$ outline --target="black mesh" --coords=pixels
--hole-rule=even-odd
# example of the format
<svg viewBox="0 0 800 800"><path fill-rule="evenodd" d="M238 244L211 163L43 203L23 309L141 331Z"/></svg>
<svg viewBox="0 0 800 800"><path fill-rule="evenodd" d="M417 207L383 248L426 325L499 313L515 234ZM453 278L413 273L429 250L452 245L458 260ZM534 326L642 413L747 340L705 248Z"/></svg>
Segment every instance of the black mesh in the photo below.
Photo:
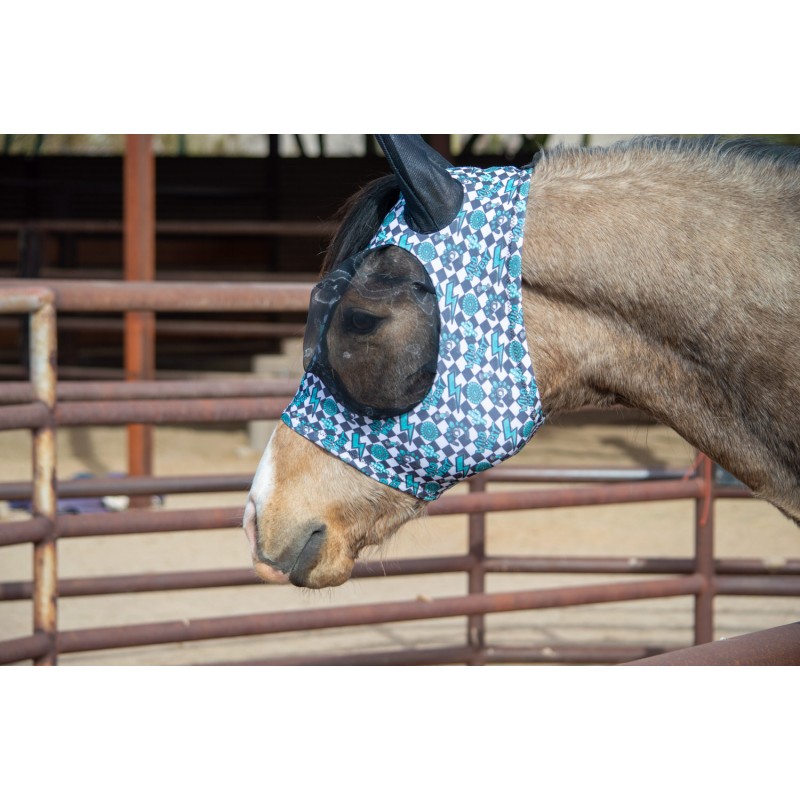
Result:
<svg viewBox="0 0 800 800"><path fill-rule="evenodd" d="M304 340L304 367L321 378L337 400L352 411L376 418L396 416L415 407L430 390L437 369L440 322L435 290L423 266L413 255L398 247L390 246L362 252L344 262L326 276L313 290Z"/></svg>
<svg viewBox="0 0 800 800"><path fill-rule="evenodd" d="M376 134L377 138L399 182L406 206L405 211L406 222L414 230L425 233L432 233L448 226L461 208L463 201L463 187L447 170L448 162L424 141L420 135L384 135Z"/></svg>

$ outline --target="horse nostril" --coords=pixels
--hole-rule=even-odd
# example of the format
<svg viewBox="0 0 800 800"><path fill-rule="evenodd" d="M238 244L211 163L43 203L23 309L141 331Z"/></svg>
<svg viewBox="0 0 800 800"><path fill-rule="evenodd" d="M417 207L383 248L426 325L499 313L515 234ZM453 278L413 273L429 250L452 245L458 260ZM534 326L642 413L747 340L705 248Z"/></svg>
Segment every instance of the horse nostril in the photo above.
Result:
<svg viewBox="0 0 800 800"><path fill-rule="evenodd" d="M320 553L324 545L327 529L325 525L321 524L312 529L290 572L289 576L292 583L298 586L304 585L304 580L316 565L318 561Z"/></svg>

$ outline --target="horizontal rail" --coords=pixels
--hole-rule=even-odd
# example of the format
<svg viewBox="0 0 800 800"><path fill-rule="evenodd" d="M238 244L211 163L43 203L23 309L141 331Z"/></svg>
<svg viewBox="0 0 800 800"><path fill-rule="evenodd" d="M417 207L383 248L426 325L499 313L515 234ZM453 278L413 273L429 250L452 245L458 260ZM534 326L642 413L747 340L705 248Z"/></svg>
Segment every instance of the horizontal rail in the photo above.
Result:
<svg viewBox="0 0 800 800"><path fill-rule="evenodd" d="M689 477L686 469L672 468L620 468L604 467L590 468L556 467L547 468L529 467L497 466L481 475L487 482L502 483L536 482L549 483L577 483L670 480L677 480Z"/></svg>
<svg viewBox="0 0 800 800"><path fill-rule="evenodd" d="M611 485L497 492L482 492L445 496L431 503L427 510L430 515L520 510L577 506L645 502L660 500L692 499L701 496L702 482L696 478L683 481L654 481L650 483Z"/></svg>
<svg viewBox="0 0 800 800"><path fill-rule="evenodd" d="M384 603L366 605L189 620L65 631L59 632L59 651L63 653L266 634L303 630L311 630L512 611L677 596L699 593L706 584L702 576L692 575L672 579L551 589Z"/></svg>
<svg viewBox="0 0 800 800"><path fill-rule="evenodd" d="M738 575L734 576L722 575L716 576L714 580L714 589L716 595L775 596L800 597L800 577L793 575L777 575L773 574L760 576L750 575Z"/></svg>
<svg viewBox="0 0 800 800"><path fill-rule="evenodd" d="M88 381L60 382L57 387L57 397L59 401L86 401L213 398L292 396L298 388L299 379L267 378L236 378L228 379L114 381ZM0 383L0 404L31 403L35 399L31 385L24 381Z"/></svg>
<svg viewBox="0 0 800 800"><path fill-rule="evenodd" d="M278 418L292 400L291 396L284 397L160 400L84 401L59 403L55 413L56 424L60 427L100 425L122 425L132 423L144 423L161 424L171 423L243 421Z"/></svg>
<svg viewBox="0 0 800 800"><path fill-rule="evenodd" d="M257 585L261 583L252 569L225 569L225 570L191 571L154 574L150 573L82 578L61 579L58 583L58 597L77 597L132 593L167 591L189 589L230 587L246 585ZM32 595L32 581L16 581L0 583L0 601L16 601L30 599Z"/></svg>
<svg viewBox="0 0 800 800"><path fill-rule="evenodd" d="M325 221L196 221L156 221L155 226L156 235L219 236L266 236L303 237L323 237L332 235L337 229L337 223ZM42 233L100 235L122 235L124 226L120 220L93 220L37 219L0 221L0 234L16 234L22 231L28 231Z"/></svg>
<svg viewBox="0 0 800 800"><path fill-rule="evenodd" d="M44 517L35 517L30 519L0 523L0 547L26 543L35 543L41 541L50 533L52 526L50 520Z"/></svg>
<svg viewBox="0 0 800 800"><path fill-rule="evenodd" d="M75 515L58 516L58 533L60 538L106 535L223 529L235 527L240 527L244 509L238 506L232 507L151 511L137 510L118 513L95 513Z"/></svg>
<svg viewBox="0 0 800 800"><path fill-rule="evenodd" d="M225 474L217 475L150 477L116 477L84 478L59 481L58 490L60 499L103 497L107 495L137 496L159 494L165 495L220 492L248 491L253 480L252 474ZM23 500L31 497L32 481L0 483L0 500Z"/></svg>
<svg viewBox="0 0 800 800"><path fill-rule="evenodd" d="M156 335L158 339L180 338L207 339L251 337L275 338L298 338L303 336L304 324L300 322L259 322L248 319L232 320L184 318L176 319L162 318L157 321ZM76 332L80 334L117 334L122 337L124 330L124 321L118 317L105 317L99 318L84 316L67 317L63 315L59 318L57 325L58 332ZM17 330L16 320L12 318L0 319L0 330L4 331Z"/></svg>
<svg viewBox="0 0 800 800"><path fill-rule="evenodd" d="M136 574L63 579L58 582L58 597L69 597L227 587L263 584L252 569L228 569ZM357 563L353 573L353 578L363 578L453 573L467 571L475 565L476 560L469 556L409 559L390 562L369 561ZM32 581L11 581L0 584L0 601L15 601L29 599L32 595Z"/></svg>
<svg viewBox="0 0 800 800"><path fill-rule="evenodd" d="M557 644L525 647L487 647L483 649L466 646L457 646L446 648L425 648L413 650L311 655L273 659L264 659L233 662L216 662L215 666L374 666L437 665L468 663L477 657L483 662L496 664L515 663L617 664L621 662L663 653L666 648L634 645L563 645Z"/></svg>
<svg viewBox="0 0 800 800"><path fill-rule="evenodd" d="M484 650L482 657L487 664L539 663L592 664L618 664L625 661L657 655L666 652L667 648L647 645L620 645L612 644L574 645L554 643L544 645L524 647L514 646L499 647L489 646Z"/></svg>
<svg viewBox="0 0 800 800"><path fill-rule="evenodd" d="M611 574L665 574L688 573L694 569L694 558L632 557L530 557L520 556L516 557L487 557L482 562L486 572L499 573L536 574L540 573ZM714 559L714 570L717 575L768 576L800 576L800 560L786 560L778 563L768 559ZM724 593L734 593L728 589L735 589L735 584L731 583Z"/></svg>
<svg viewBox="0 0 800 800"><path fill-rule="evenodd" d="M310 655L302 657L290 657L274 659L263 659L232 662L213 662L202 666L395 666L463 664L475 657L476 649L468 646L454 646L454 647L359 653Z"/></svg>
<svg viewBox="0 0 800 800"><path fill-rule="evenodd" d="M22 661L39 658L47 653L51 645L51 638L47 634L39 633L29 636L0 642L0 664L10 664Z"/></svg>
<svg viewBox="0 0 800 800"><path fill-rule="evenodd" d="M773 665L800 666L800 622L790 624L679 650L630 662L626 666L722 666L726 665L749 666L769 666Z"/></svg>
<svg viewBox="0 0 800 800"><path fill-rule="evenodd" d="M679 482L656 482L640 485L617 485L518 491L462 494L442 498L430 504L426 512L432 516L477 512L527 510L535 508L558 508L579 505L599 505L664 500L692 499L698 496L699 482L695 480ZM59 537L85 536L223 528L239 525L244 509L238 506L225 508L151 511L130 511L116 514L102 513L59 516Z"/></svg>
<svg viewBox="0 0 800 800"><path fill-rule="evenodd" d="M0 406L0 430L29 429L45 426L51 418L50 411L44 403L38 401L16 405L6 405Z"/></svg>
<svg viewBox="0 0 800 800"><path fill-rule="evenodd" d="M234 311L251 312L267 311L286 312L292 311L307 312L313 284L296 282L270 283L248 283L157 281L150 282L132 281L25 280L4 281L3 294L22 288L44 289L52 291L58 311L75 311L96 313L133 311L222 313Z"/></svg>
<svg viewBox="0 0 800 800"><path fill-rule="evenodd" d="M108 495L127 495L178 494L238 491L247 491L252 483L252 474L227 474L150 477L133 477L127 476L72 479L59 481L59 498L93 497ZM516 473L524 473L524 483L551 483L570 482L580 470L563 469L564 478L554 477L560 472L557 468L538 471L526 468L498 467L495 483L510 483L523 482ZM0 483L0 500L12 500L25 499L31 496L32 483L28 481ZM660 479L667 470L643 471L635 470L640 476L637 480L649 480ZM634 480L618 470L608 470L608 482ZM605 470L597 469L587 472L589 482L600 481ZM482 479L487 483L491 482L492 476L483 475Z"/></svg>
<svg viewBox="0 0 800 800"><path fill-rule="evenodd" d="M243 421L278 418L292 400L290 395L282 397L249 397L165 400L75 401L59 403L53 415L42 403L0 406L0 429L13 429L42 427L52 421L59 427L73 427L101 425L125 425L131 423L150 423L154 424Z"/></svg>
<svg viewBox="0 0 800 800"><path fill-rule="evenodd" d="M691 574L695 566L693 559L651 558L597 558L559 557L487 559L481 562L475 556L463 555L376 561L357 561L352 578L390 577L465 572L482 563L485 573L544 574L625 574L648 575ZM226 569L137 574L61 579L58 584L59 597L70 597L258 585L262 584L251 568ZM715 593L721 595L800 596L800 561L788 562L781 572L767 568L764 562L751 560L717 560L714 565L717 576L746 575L743 581L716 578ZM16 601L30 599L32 592L32 581L8 581L0 584L0 601ZM776 579L779 575L789 579L782 582Z"/></svg>

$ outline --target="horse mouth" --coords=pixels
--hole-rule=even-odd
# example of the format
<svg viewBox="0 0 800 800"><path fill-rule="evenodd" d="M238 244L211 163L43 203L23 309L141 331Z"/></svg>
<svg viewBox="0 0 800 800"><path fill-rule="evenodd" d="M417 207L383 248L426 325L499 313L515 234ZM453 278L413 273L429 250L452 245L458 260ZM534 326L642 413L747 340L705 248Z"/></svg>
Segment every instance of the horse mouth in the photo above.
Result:
<svg viewBox="0 0 800 800"><path fill-rule="evenodd" d="M260 560L254 559L253 564L254 570L257 576L263 581L269 584L290 584L290 576L283 572Z"/></svg>

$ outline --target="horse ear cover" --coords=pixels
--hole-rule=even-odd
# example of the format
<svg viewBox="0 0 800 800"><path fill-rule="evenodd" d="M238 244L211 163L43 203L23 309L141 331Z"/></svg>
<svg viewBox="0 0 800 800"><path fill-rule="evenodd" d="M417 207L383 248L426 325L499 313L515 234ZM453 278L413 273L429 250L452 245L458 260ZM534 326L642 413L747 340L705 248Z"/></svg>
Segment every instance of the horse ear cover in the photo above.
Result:
<svg viewBox="0 0 800 800"><path fill-rule="evenodd" d="M433 233L449 226L460 210L463 202L463 186L448 171L448 162L423 140L421 135L376 135L376 138L400 184L406 207L406 223L414 230L420 233Z"/></svg>

